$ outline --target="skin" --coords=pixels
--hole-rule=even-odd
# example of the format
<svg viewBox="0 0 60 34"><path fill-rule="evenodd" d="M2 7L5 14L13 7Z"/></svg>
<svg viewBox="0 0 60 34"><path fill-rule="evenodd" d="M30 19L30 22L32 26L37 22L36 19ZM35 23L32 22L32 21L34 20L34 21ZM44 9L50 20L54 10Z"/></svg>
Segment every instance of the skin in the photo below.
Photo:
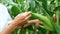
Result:
<svg viewBox="0 0 60 34"><path fill-rule="evenodd" d="M9 26L7 27L1 32L0 33L1 34L11 34L15 29L22 28L23 25L23 29L24 28L33 24L40 24L40 21L38 19L34 20L29 20L30 16L31 16L31 12L26 12L24 13L18 14L11 23L12 24L7 25ZM35 25L38 26L40 25Z"/></svg>
<svg viewBox="0 0 60 34"><path fill-rule="evenodd" d="M35 24L36 30L39 26L39 24L42 24L42 21L40 21L37 19L33 20L29 20L29 19L31 16L31 12L27 12L19 14L18 14L11 23L12 24L7 25L9 26L7 27L1 32L0 33L1 34L11 34L15 29L24 28L29 26L33 24Z"/></svg>
<svg viewBox="0 0 60 34"><path fill-rule="evenodd" d="M35 24L35 27L38 28L41 23L42 25L42 21L41 21L37 19L33 20L29 20L26 22L28 23L23 26L25 28L33 24Z"/></svg>
<svg viewBox="0 0 60 34"><path fill-rule="evenodd" d="M31 12L24 12L26 13L19 14L15 17L11 24L0 33L1 34L9 34L13 31L18 27L18 24L20 24L20 27L23 23L24 25L24 21L28 20L31 15Z"/></svg>

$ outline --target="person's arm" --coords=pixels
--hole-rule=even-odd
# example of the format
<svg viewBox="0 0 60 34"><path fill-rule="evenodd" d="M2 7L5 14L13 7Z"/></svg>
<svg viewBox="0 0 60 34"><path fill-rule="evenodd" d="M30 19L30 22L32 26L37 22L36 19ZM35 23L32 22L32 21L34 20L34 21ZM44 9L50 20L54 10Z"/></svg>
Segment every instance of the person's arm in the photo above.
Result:
<svg viewBox="0 0 60 34"><path fill-rule="evenodd" d="M24 24L24 21L28 20L31 15L30 16L31 12L26 12L18 15L17 15L9 26L0 33L3 34L9 34L17 28L17 27L19 23L21 27L21 23L22 24ZM23 23L22 23L22 22L23 22Z"/></svg>
<svg viewBox="0 0 60 34"><path fill-rule="evenodd" d="M10 25L0 33L4 34L8 34L15 30L17 26L18 25L12 24L10 24ZM12 23L18 23L14 21L13 21Z"/></svg>

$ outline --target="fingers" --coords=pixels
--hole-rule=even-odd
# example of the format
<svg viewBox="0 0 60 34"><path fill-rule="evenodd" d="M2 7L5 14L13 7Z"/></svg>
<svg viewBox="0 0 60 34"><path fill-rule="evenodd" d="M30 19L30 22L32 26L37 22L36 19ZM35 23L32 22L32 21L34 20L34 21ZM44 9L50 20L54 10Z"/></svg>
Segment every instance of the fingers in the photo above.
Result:
<svg viewBox="0 0 60 34"><path fill-rule="evenodd" d="M23 21L26 21L32 16L30 15L25 18L24 19Z"/></svg>
<svg viewBox="0 0 60 34"><path fill-rule="evenodd" d="M28 16L23 20L22 21L20 24L24 25L24 24L28 23L24 21L26 21L32 16L30 15Z"/></svg>
<svg viewBox="0 0 60 34"><path fill-rule="evenodd" d="M29 16L30 14L31 16L31 12L26 12L22 15L25 17Z"/></svg>
<svg viewBox="0 0 60 34"><path fill-rule="evenodd" d="M25 18L25 20L29 18L31 16L31 12L25 12L23 15L23 19L21 20L24 20Z"/></svg>
<svg viewBox="0 0 60 34"><path fill-rule="evenodd" d="M18 28L22 28L20 27L27 23L27 21L30 17L32 15L30 15L23 20L22 21L22 22L18 24Z"/></svg>
<svg viewBox="0 0 60 34"><path fill-rule="evenodd" d="M19 14L14 18L13 22L15 23L11 23L18 27L20 24L20 26L26 24L26 22L25 21L29 19L31 15L31 12L27 12ZM18 24L19 24L19 25L18 26Z"/></svg>
<svg viewBox="0 0 60 34"><path fill-rule="evenodd" d="M29 21L28 22L28 23L23 26L24 28L29 26L33 24L33 22Z"/></svg>
<svg viewBox="0 0 60 34"><path fill-rule="evenodd" d="M23 13L19 16L22 18L23 16L23 20L24 19L32 14L30 13L32 12L27 12Z"/></svg>
<svg viewBox="0 0 60 34"><path fill-rule="evenodd" d="M39 25L42 24L42 21L41 21L37 19L33 20L29 20L28 22L26 19L25 24L23 24L23 28L25 28L33 24L35 24L35 28L39 28ZM29 17L25 18L27 19ZM18 27L21 28L21 27L22 26Z"/></svg>
<svg viewBox="0 0 60 34"><path fill-rule="evenodd" d="M36 29L40 27L38 26L41 24L37 23L36 22L35 26Z"/></svg>
<svg viewBox="0 0 60 34"><path fill-rule="evenodd" d="M36 23L43 24L43 22L38 19L35 19L34 22Z"/></svg>
<svg viewBox="0 0 60 34"><path fill-rule="evenodd" d="M15 22L20 23L28 19L29 19L30 15L31 17L31 12L27 12L19 14L14 18L14 20Z"/></svg>
<svg viewBox="0 0 60 34"><path fill-rule="evenodd" d="M24 13L19 14L14 18L17 19L21 19L21 20L30 15L32 13L30 12L26 12Z"/></svg>
<svg viewBox="0 0 60 34"><path fill-rule="evenodd" d="M28 23L23 26L24 28L29 26L33 24L35 24L35 27L38 28L41 23L42 25L42 22L37 19L33 20L28 21Z"/></svg>
<svg viewBox="0 0 60 34"><path fill-rule="evenodd" d="M27 25L26 22L23 21L27 21L31 16L31 12L24 12L26 13L22 13L17 16L16 19L18 22L19 23L21 24L19 25L25 25L23 26L24 28L33 24L37 25L36 26L36 28L39 24L43 23L37 19L28 21Z"/></svg>
<svg viewBox="0 0 60 34"><path fill-rule="evenodd" d="M24 28L29 26L33 24L35 24L36 20L31 20L26 22L29 22L23 26Z"/></svg>

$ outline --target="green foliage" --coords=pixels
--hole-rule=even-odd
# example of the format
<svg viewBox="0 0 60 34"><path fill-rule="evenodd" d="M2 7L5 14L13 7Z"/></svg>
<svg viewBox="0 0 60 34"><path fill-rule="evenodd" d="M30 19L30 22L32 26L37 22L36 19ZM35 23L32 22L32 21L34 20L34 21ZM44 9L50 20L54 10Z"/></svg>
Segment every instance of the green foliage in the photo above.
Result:
<svg viewBox="0 0 60 34"><path fill-rule="evenodd" d="M3 3L8 9L11 16L13 18L17 15L23 12L30 11L32 12L32 15L30 19L39 19L40 20L43 21L43 25L40 25L40 27L38 29L35 29L35 27L34 27L36 25L32 24L32 25L27 27L23 31L20 29L14 31L12 34L21 34L21 32L23 32L23 34L27 34L28 33L28 34L35 34L35 31L37 34L48 34L48 32L50 32L50 34L60 34L60 27L59 26L60 26L60 0L0 0L0 3ZM56 22L52 19L53 14L55 13L57 17L57 21ZM10 8L9 6L11 6ZM38 31L37 30L38 30ZM36 31L37 31L37 32Z"/></svg>
<svg viewBox="0 0 60 34"><path fill-rule="evenodd" d="M33 16L37 18L43 22L45 22L43 24L43 28L47 29L48 30L53 30L52 25L48 17L44 16L40 14L34 13L32 13ZM48 22L48 23L47 24L47 22Z"/></svg>

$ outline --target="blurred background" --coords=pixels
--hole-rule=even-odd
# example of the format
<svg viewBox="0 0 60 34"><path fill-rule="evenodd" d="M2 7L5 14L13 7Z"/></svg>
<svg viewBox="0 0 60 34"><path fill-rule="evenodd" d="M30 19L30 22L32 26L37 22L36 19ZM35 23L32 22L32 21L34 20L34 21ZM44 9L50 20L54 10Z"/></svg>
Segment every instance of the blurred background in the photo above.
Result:
<svg viewBox="0 0 60 34"><path fill-rule="evenodd" d="M10 20L10 21L13 20L16 15L22 13L22 12L26 12L26 11L32 11L33 13L38 13L38 14L41 14L41 15L46 16L50 19L51 22L56 22L54 21L53 20L51 21L53 14L56 14L57 17L56 18L57 18L57 21L56 21L57 22L52 24L53 26L54 31L52 31L50 30L51 28L48 28L48 26L46 26L46 27L44 26L44 27L40 27L38 29L34 29L34 24L32 24L31 26L27 27L23 31L21 31L21 29L16 30L14 32L12 32L12 34L20 34L22 32L22 34L59 34L60 31L60 27L59 26L60 26L60 0L0 0L0 3L3 4L4 6L6 6L8 12L10 17L9 17L10 19L7 19ZM31 19L35 19L34 16L31 17ZM51 16L49 17L49 16ZM57 26L57 25L59 25ZM5 13L5 12L4 13ZM8 18L8 17L7 17ZM50 18L51 18L51 19ZM44 28L45 27L45 28Z"/></svg>

